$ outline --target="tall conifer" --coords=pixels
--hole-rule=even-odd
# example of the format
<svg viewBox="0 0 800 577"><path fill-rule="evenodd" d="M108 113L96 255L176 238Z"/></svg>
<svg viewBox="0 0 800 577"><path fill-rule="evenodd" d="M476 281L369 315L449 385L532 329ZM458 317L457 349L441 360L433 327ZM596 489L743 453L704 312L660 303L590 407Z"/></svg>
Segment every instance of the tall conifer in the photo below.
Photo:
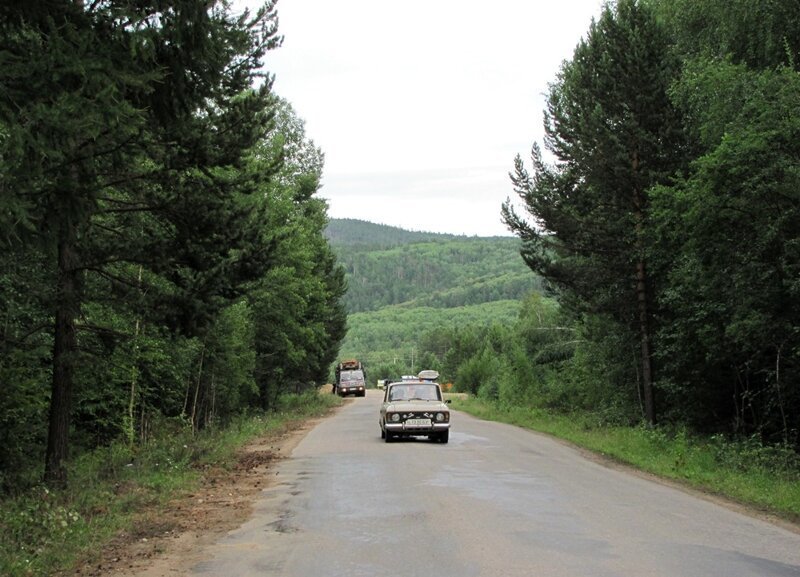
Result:
<svg viewBox="0 0 800 577"><path fill-rule="evenodd" d="M140 293L141 280L162 278L152 286L168 289L161 294L175 329L192 333L258 268L252 262L267 258L268 248L251 244L256 237L242 226L250 220L242 194L256 189L252 179L270 177L269 171L257 176L235 170L269 125L270 79L253 89L265 50L278 45L272 3L252 15L233 16L226 2L184 0L86 3L63 0L4 4L1 10L0 119L4 173L0 175L8 243L35 240L56 264L55 295L51 310L55 322L49 435L45 472L47 483L65 485L74 371L78 360L80 331L92 329L82 314L88 275L106 280L113 291ZM136 274L143 266L149 275Z"/></svg>
<svg viewBox="0 0 800 577"><path fill-rule="evenodd" d="M680 128L666 92L678 68L670 55L668 39L649 10L637 0L622 0L605 6L598 22L593 22L585 39L576 47L572 60L565 63L550 91L545 118L546 146L555 157L554 165L546 164L537 146L533 151L533 175L529 174L518 156L512 181L533 223L518 215L509 201L503 205L503 216L510 229L524 239L523 256L530 267L560 287L565 301L587 312L607 315L638 336L645 418L652 423L656 419L651 361L652 281L647 265L648 188L668 180L680 162Z"/></svg>

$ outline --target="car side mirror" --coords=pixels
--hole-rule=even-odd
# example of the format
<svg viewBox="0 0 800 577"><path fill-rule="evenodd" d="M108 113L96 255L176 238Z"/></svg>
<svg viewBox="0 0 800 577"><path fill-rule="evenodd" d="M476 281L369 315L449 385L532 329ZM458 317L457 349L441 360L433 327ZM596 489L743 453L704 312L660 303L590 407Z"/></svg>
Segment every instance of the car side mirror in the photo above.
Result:
<svg viewBox="0 0 800 577"><path fill-rule="evenodd" d="M450 399L446 399L445 402L447 404L449 404L453 401Z"/></svg>

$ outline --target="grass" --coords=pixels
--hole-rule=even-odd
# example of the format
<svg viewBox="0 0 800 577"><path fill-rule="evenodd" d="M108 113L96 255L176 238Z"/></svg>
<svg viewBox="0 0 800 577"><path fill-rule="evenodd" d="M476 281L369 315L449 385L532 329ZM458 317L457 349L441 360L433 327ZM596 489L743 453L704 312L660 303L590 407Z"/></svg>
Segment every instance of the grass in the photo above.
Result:
<svg viewBox="0 0 800 577"><path fill-rule="evenodd" d="M756 440L730 441L720 436L706 437L694 436L681 429L672 431L660 428L610 426L599 422L588 414L555 414L544 410L520 407L506 408L490 402L472 398L453 400L452 407L483 419L503 422L546 433L630 466L739 503L796 523L800 522L800 456L790 447L766 447Z"/></svg>
<svg viewBox="0 0 800 577"><path fill-rule="evenodd" d="M85 454L74 460L69 467L70 489L56 492L40 487L0 502L0 575L11 577L51 575L69 571L75 564L87 559L121 532L133 532L144 510L155 514L174 498L190 493L199 485L204 470L211 467L228 468L235 463L237 450L254 438L279 434L300 421L323 415L342 401L336 396L309 394L283 397L277 412L241 418L225 428L193 435L183 423L173 421L162 423L160 437L142 447L133 448L121 443Z"/></svg>

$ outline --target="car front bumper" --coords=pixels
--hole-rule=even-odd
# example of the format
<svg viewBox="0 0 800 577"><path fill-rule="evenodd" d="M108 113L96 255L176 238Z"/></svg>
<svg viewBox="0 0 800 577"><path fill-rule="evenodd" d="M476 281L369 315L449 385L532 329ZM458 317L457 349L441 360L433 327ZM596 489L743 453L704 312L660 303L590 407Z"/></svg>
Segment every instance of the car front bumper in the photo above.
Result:
<svg viewBox="0 0 800 577"><path fill-rule="evenodd" d="M450 429L450 423L434 423L429 427L406 427L405 423L394 423L386 422L384 425L385 430L394 433L400 433L412 435L417 434L427 434L433 432L441 432Z"/></svg>

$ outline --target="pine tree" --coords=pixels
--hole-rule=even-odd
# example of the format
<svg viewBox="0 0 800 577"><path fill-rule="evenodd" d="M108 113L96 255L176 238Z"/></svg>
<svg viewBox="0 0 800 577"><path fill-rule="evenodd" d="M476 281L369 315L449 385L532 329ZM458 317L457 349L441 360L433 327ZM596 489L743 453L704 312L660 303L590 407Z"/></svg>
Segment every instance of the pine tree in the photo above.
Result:
<svg viewBox="0 0 800 577"><path fill-rule="evenodd" d="M53 372L45 478L50 485L65 485L75 367L78 360L80 331L93 330L82 314L89 278L105 279L111 289L129 298L142 294L141 279L160 289L160 300L180 305L172 321L176 330L196 332L257 269L257 263L267 257L265 247L252 245L254 236L239 226L251 217L242 195L254 189L253 175L237 171L247 153L269 127L270 79L254 89L264 51L277 45L274 12L270 3L253 15L232 16L226 3L185 0L87 4L65 0L4 4L1 14L0 115L3 173L0 179L9 247L21 242L35 243L56 262L52 311L54 319Z"/></svg>
<svg viewBox="0 0 800 577"><path fill-rule="evenodd" d="M546 146L555 157L554 165L546 164L537 145L533 150L533 176L529 173L518 156L511 182L533 220L532 224L516 213L509 200L503 207L503 217L509 228L524 240L522 255L529 266L561 289L563 303L578 310L610 317L633 334L638 333L640 366L647 422L656 422L652 364L652 280L647 267L648 190L654 185L668 180L680 164L681 136L677 116L666 93L678 69L670 54L668 39L648 8L636 0L621 0L614 5L606 5L598 21L592 23L586 38L577 45L572 60L565 63L555 83L551 85L545 118Z"/></svg>

